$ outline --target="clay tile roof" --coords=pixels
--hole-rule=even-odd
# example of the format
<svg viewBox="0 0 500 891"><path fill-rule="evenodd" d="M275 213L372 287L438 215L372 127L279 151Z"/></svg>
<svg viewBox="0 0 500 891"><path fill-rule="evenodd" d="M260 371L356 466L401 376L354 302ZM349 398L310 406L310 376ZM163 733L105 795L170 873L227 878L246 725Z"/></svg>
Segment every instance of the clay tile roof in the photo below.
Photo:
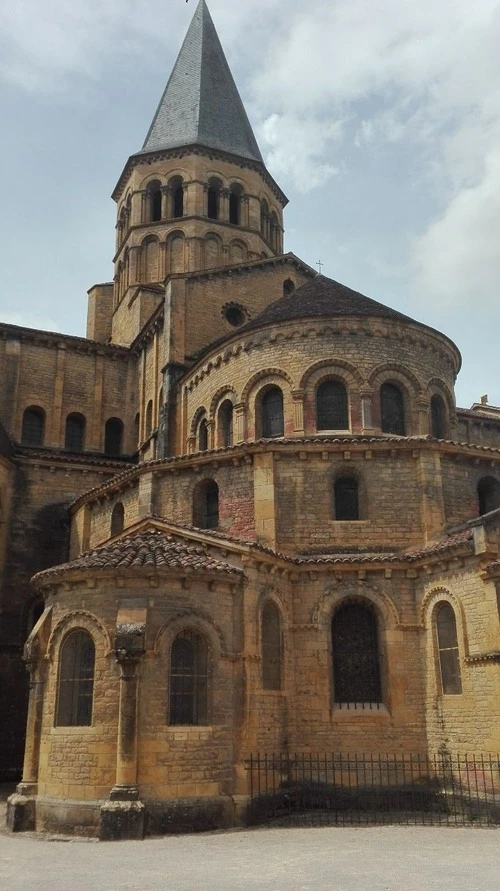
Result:
<svg viewBox="0 0 500 891"><path fill-rule="evenodd" d="M159 531L149 530L132 534L105 544L83 554L72 561L45 570L34 576L33 582L38 583L49 582L54 578L75 570L92 573L100 570L121 569L144 569L148 570L167 569L192 573L215 573L241 575L242 571L208 555L203 548L185 544Z"/></svg>

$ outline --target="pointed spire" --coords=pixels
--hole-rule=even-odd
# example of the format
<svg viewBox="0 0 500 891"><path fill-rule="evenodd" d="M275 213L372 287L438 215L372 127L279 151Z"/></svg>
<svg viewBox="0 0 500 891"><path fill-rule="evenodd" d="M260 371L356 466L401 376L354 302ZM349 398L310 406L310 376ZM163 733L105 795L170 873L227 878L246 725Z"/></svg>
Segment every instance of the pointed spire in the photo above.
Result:
<svg viewBox="0 0 500 891"><path fill-rule="evenodd" d="M205 0L200 0L169 80L144 143L142 151L148 152L194 144L198 144L262 162L262 157L227 61Z"/></svg>

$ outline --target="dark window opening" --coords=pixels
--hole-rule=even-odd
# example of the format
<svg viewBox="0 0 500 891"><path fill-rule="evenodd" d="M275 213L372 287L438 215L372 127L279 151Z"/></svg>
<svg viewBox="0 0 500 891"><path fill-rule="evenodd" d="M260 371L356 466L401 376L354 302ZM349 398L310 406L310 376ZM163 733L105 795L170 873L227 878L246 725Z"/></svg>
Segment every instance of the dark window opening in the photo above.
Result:
<svg viewBox="0 0 500 891"><path fill-rule="evenodd" d="M207 206L207 215L210 219L219 220L220 208L220 194L222 185L219 180L213 179L210 180L208 185Z"/></svg>
<svg viewBox="0 0 500 891"><path fill-rule="evenodd" d="M246 320L246 315L244 311L241 307L236 304L230 304L224 311L224 316L226 320L230 325L234 327L238 327L242 325Z"/></svg>
<svg viewBox="0 0 500 891"><path fill-rule="evenodd" d="M220 447L226 448L233 445L233 403L229 400L225 400L220 407L218 416L219 422L219 443Z"/></svg>
<svg viewBox="0 0 500 891"><path fill-rule="evenodd" d="M198 447L199 451L204 451L208 450L208 422L205 417L199 422L198 435Z"/></svg>
<svg viewBox="0 0 500 891"><path fill-rule="evenodd" d="M334 700L338 703L380 703L382 699L379 646L378 641L378 625L375 613L368 605L350 602L342 606L335 612L332 622L332 638L334 685Z"/></svg>
<svg viewBox="0 0 500 891"><path fill-rule="evenodd" d="M84 416L78 413L72 413L66 418L65 441L65 448L74 452L81 452L84 448L85 428L86 424Z"/></svg>
<svg viewBox="0 0 500 891"><path fill-rule="evenodd" d="M343 520L352 521L359 520L359 508L358 483L356 479L349 477L341 477L335 481L334 490L334 515L336 520Z"/></svg>
<svg viewBox="0 0 500 891"><path fill-rule="evenodd" d="M333 380L326 380L318 387L316 395L317 427L318 430L341 430L348 429L349 425L348 416L348 405L347 392L345 386L340 382Z"/></svg>
<svg viewBox="0 0 500 891"><path fill-rule="evenodd" d="M114 456L119 456L122 452L123 424L121 420L117 418L111 418L106 422L105 429L105 439L104 450L107 455Z"/></svg>
<svg viewBox="0 0 500 891"><path fill-rule="evenodd" d="M462 691L456 621L454 611L450 603L444 602L436 608L436 628L442 690L443 694L460 694Z"/></svg>
<svg viewBox="0 0 500 891"><path fill-rule="evenodd" d="M162 218L162 198L161 185L159 181L155 180L148 184L147 189L149 208L149 222L159 222Z"/></svg>
<svg viewBox="0 0 500 891"><path fill-rule="evenodd" d="M399 388L395 385L390 383L384 383L381 388L380 392L381 408L381 420L382 432L400 435L405 435L405 426L404 403L403 395Z"/></svg>
<svg viewBox="0 0 500 891"><path fill-rule="evenodd" d="M443 399L437 395L433 395L431 399L431 432L433 437L437 439L446 439L446 409Z"/></svg>
<svg viewBox="0 0 500 891"><path fill-rule="evenodd" d="M235 225L240 225L241 221L241 210L242 188L237 184L233 184L230 189L229 202L229 222Z"/></svg>
<svg viewBox="0 0 500 891"><path fill-rule="evenodd" d="M261 434L263 438L269 438L284 436L284 424L283 395L281 390L277 387L272 387L266 391L261 401Z"/></svg>
<svg viewBox="0 0 500 891"><path fill-rule="evenodd" d="M206 725L208 718L208 647L205 638L201 635L192 631L185 631L176 637L172 645L170 667L169 725Z"/></svg>
<svg viewBox="0 0 500 891"><path fill-rule="evenodd" d="M288 279L284 281L283 286L283 296L287 297L294 293L295 289L295 285L293 281L290 279Z"/></svg>
<svg viewBox="0 0 500 891"><path fill-rule="evenodd" d="M145 420L146 426L145 433L146 437L149 436L152 430L152 421L153 405L152 400L149 400L146 409L146 413Z"/></svg>
<svg viewBox="0 0 500 891"><path fill-rule="evenodd" d="M500 507L500 482L492 476L488 476L479 480L477 488L479 507L479 513L481 516Z"/></svg>
<svg viewBox="0 0 500 891"><path fill-rule="evenodd" d="M56 726L90 726L92 722L92 716L95 652L94 642L88 632L81 630L69 632L61 647L58 687Z"/></svg>
<svg viewBox="0 0 500 891"><path fill-rule="evenodd" d="M45 417L45 412L40 407L30 407L25 410L23 415L21 440L23 445L39 446L43 445L44 439Z"/></svg>
<svg viewBox="0 0 500 891"><path fill-rule="evenodd" d="M262 681L263 689L273 690L277 690L281 689L281 664L282 658L280 616L278 609L273 603L269 602L264 605L262 613Z"/></svg>
<svg viewBox="0 0 500 891"><path fill-rule="evenodd" d="M123 531L124 527L124 507L122 503L118 502L114 507L112 512L111 519L111 527L110 531L111 537L119 534Z"/></svg>
<svg viewBox="0 0 500 891"><path fill-rule="evenodd" d="M219 525L219 489L217 483L213 480L203 480L196 486L193 497L193 525L199 528L210 529L217 529Z"/></svg>
<svg viewBox="0 0 500 891"><path fill-rule="evenodd" d="M182 178L178 176L173 178L169 183L169 185L171 192L171 200L172 218L181 218L184 214L184 187Z"/></svg>

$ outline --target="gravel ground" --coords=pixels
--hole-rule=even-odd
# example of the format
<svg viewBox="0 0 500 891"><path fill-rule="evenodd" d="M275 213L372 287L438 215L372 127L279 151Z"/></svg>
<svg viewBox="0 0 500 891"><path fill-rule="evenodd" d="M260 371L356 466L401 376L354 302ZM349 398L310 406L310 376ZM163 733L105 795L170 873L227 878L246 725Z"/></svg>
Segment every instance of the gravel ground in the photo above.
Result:
<svg viewBox="0 0 500 891"><path fill-rule="evenodd" d="M421 827L316 828L262 829L149 839L141 842L100 843L93 840L55 838L30 834L11 835L4 831L4 818L0 806L0 889L11 891L116 891L123 888L132 891L198 891L317 891L324 888L339 891L434 891L498 891L500 887L500 829Z"/></svg>

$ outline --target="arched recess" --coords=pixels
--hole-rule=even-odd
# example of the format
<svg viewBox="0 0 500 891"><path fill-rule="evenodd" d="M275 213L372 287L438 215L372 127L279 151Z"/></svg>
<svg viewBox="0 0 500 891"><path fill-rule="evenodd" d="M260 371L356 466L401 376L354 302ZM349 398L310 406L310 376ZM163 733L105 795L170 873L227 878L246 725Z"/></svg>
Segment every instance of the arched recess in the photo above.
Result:
<svg viewBox="0 0 500 891"><path fill-rule="evenodd" d="M94 639L97 648L104 656L109 655L112 651L112 647L110 637L106 628L102 621L92 613L86 610L75 610L64 615L52 628L47 646L47 657L50 662L54 662L58 648L64 636L72 630L82 628L88 631Z"/></svg>
<svg viewBox="0 0 500 891"><path fill-rule="evenodd" d="M269 242L269 231L270 227L269 212L269 206L266 199L262 199L261 204L261 210L260 221L261 233L264 239Z"/></svg>
<svg viewBox="0 0 500 891"><path fill-rule="evenodd" d="M215 419L218 408L223 400L227 398L235 405L238 401L235 389L231 385L226 385L219 388L213 396L210 403L209 416L211 420Z"/></svg>
<svg viewBox="0 0 500 891"><path fill-rule="evenodd" d="M276 384L282 388L286 388L286 384L289 390L294 390L294 380L284 371L277 368L267 368L255 373L247 382L244 387L242 392L241 401L245 405L249 403L252 391L256 390L259 385L263 386L268 385L270 386Z"/></svg>
<svg viewBox="0 0 500 891"><path fill-rule="evenodd" d="M464 609L460 600L447 588L442 585L427 591L421 603L419 614L420 622L426 631L427 661L430 669L434 664L434 672L429 674L436 692L443 693L439 647L437 635L436 617L438 608L444 603L448 604L453 612L455 622L458 651L464 656L468 656L468 640Z"/></svg>
<svg viewBox="0 0 500 891"><path fill-rule="evenodd" d="M83 451L85 442L85 437L86 419L81 413L75 412L69 414L66 419L65 430L65 448L73 452L79 452Z"/></svg>
<svg viewBox="0 0 500 891"><path fill-rule="evenodd" d="M281 231L278 220L277 214L273 211L270 216L270 220L269 224L270 228L270 237L269 239L274 252L279 254L281 247Z"/></svg>
<svg viewBox="0 0 500 891"><path fill-rule="evenodd" d="M180 273L185 271L185 238L184 233L180 231L172 232L168 239L166 248L167 260L167 274L173 274Z"/></svg>
<svg viewBox="0 0 500 891"><path fill-rule="evenodd" d="M141 247L141 278L144 283L155 282L159 281L159 267L160 247L158 237L154 235L149 235L143 241Z"/></svg>
<svg viewBox="0 0 500 891"><path fill-rule="evenodd" d="M283 283L283 296L286 297L290 296L294 293L295 289L295 285L293 281L288 277Z"/></svg>
<svg viewBox="0 0 500 891"><path fill-rule="evenodd" d="M257 395L255 403L256 436L266 438L284 437L284 397L282 389L279 386L272 384L261 389Z"/></svg>
<svg viewBox="0 0 500 891"><path fill-rule="evenodd" d="M379 614L381 625L386 631L395 629L400 623L400 617L397 609L392 599L377 586L364 583L361 587L350 586L346 583L341 589L337 585L327 587L312 609L310 617L310 623L326 631L330 623L332 614L341 603L349 599L354 599L359 596L370 602Z"/></svg>
<svg viewBox="0 0 500 891"><path fill-rule="evenodd" d="M204 264L207 269L216 267L222 264L222 241L215 233L209 233L205 236L204 243Z"/></svg>
<svg viewBox="0 0 500 891"><path fill-rule="evenodd" d="M248 258L248 251L246 246L243 242L239 241L232 241L230 245L229 251L229 255L230 263L234 265L246 262Z"/></svg>
<svg viewBox="0 0 500 891"><path fill-rule="evenodd" d="M21 442L23 445L40 446L44 444L45 426L45 412L40 406L32 405L25 409L23 414L22 423Z"/></svg>
<svg viewBox="0 0 500 891"><path fill-rule="evenodd" d="M408 410L403 389L397 384L391 381L385 381L381 386L379 391L380 403L380 407L381 429L383 433L405 436L407 431L407 424Z"/></svg>
<svg viewBox="0 0 500 891"><path fill-rule="evenodd" d="M456 615L452 605L448 600L444 599L435 604L433 612L433 622L437 660L439 667L439 686L443 695L456 695L462 693L462 685Z"/></svg>
<svg viewBox="0 0 500 891"><path fill-rule="evenodd" d="M153 401L150 399L147 404L145 416L145 436L149 437L152 431L153 427Z"/></svg>
<svg viewBox="0 0 500 891"><path fill-rule="evenodd" d="M433 378L428 381L425 391L432 396L435 394L441 396L445 403L449 420L454 419L456 412L456 405L453 391L447 383L447 382L439 378Z"/></svg>
<svg viewBox="0 0 500 891"><path fill-rule="evenodd" d="M480 478L477 485L478 508L480 517L481 516L499 508L500 508L500 483L498 479L491 475L487 475Z"/></svg>
<svg viewBox="0 0 500 891"><path fill-rule="evenodd" d="M341 359L329 359L318 361L308 367L302 376L298 384L298 389L306 391L313 389L317 386L324 380L331 378L340 380L346 386L349 391L359 388L364 384L364 379L355 366Z"/></svg>

